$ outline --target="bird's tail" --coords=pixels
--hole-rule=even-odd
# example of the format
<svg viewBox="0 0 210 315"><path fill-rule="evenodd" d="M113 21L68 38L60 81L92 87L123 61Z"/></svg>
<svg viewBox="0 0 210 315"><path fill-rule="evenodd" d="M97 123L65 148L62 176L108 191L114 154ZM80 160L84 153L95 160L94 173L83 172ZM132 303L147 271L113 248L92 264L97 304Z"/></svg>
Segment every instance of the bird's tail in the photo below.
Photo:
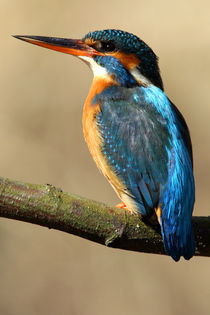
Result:
<svg viewBox="0 0 210 315"><path fill-rule="evenodd" d="M164 246L166 251L175 261L179 261L180 257L182 256L187 260L189 260L194 254L195 250L195 246L194 233L192 228L191 219L191 218L185 221L181 220L179 220L175 222L171 222L171 218L165 217L161 215L160 218L161 231L164 243Z"/></svg>

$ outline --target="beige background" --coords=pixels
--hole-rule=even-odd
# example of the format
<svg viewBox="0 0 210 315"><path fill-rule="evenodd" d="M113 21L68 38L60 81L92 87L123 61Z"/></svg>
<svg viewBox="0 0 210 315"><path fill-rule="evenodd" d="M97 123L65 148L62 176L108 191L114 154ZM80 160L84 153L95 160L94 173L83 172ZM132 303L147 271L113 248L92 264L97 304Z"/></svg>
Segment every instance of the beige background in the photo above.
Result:
<svg viewBox="0 0 210 315"><path fill-rule="evenodd" d="M118 200L108 183L98 171L93 162L83 139L81 119L82 107L91 83L92 75L87 67L80 61L68 55L61 54L30 45L12 38L10 34L46 35L79 38L91 30L107 28L118 28L132 32L147 42L160 57L160 66L167 94L184 114L190 128L194 150L196 188L196 198L195 215L209 215L209 174L210 92L210 6L209 1L157 0L146 1L97 1L17 0L0 0L0 43L1 47L0 76L0 142L1 146L0 163L0 175L6 177L36 183L50 183L60 187L64 190L111 204L116 204ZM210 314L210 259L194 257L190 262L183 261L176 263L166 256L150 255L109 249L64 233L24 223L0 219L0 315L21 315L114 314L168 314Z"/></svg>

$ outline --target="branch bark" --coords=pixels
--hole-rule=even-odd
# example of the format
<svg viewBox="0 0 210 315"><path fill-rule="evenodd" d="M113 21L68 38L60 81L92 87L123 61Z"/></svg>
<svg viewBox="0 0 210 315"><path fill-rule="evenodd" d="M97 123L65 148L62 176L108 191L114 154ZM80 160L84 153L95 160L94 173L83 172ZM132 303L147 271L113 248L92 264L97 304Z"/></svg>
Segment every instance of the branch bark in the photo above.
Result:
<svg viewBox="0 0 210 315"><path fill-rule="evenodd" d="M157 254L165 254L162 239L159 231L145 224L138 215L132 214L125 210L110 207L101 203L90 200L63 192L62 190L51 185L42 185L30 184L3 178L0 177L0 216L3 217L32 223L70 233L95 242L112 247L129 250ZM196 255L201 256L210 256L210 217L193 217L193 223L196 241Z"/></svg>

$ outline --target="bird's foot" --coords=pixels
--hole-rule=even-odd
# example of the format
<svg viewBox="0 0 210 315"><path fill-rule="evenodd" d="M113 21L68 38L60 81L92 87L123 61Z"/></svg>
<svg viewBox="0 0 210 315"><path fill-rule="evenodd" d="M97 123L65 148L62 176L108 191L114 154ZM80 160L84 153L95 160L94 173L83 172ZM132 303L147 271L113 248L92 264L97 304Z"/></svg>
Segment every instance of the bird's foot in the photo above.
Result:
<svg viewBox="0 0 210 315"><path fill-rule="evenodd" d="M127 207L124 202L121 202L115 206L118 208L123 209L133 213L133 211L127 208Z"/></svg>

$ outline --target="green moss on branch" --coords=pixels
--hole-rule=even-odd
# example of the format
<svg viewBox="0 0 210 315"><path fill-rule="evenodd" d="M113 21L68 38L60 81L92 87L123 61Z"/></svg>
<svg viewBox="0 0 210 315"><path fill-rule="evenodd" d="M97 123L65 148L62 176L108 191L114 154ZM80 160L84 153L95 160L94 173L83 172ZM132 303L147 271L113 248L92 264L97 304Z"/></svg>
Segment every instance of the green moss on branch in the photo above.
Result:
<svg viewBox="0 0 210 315"><path fill-rule="evenodd" d="M95 242L112 247L135 251L159 254L165 254L161 237L158 232L144 223L138 215L131 214L126 210L110 207L101 203L86 199L60 191L60 189L50 185L41 185L31 184L0 178L0 216L32 223L59 230L82 237ZM193 222L195 231L197 247L196 255L205 256L210 256L210 217L194 217Z"/></svg>

